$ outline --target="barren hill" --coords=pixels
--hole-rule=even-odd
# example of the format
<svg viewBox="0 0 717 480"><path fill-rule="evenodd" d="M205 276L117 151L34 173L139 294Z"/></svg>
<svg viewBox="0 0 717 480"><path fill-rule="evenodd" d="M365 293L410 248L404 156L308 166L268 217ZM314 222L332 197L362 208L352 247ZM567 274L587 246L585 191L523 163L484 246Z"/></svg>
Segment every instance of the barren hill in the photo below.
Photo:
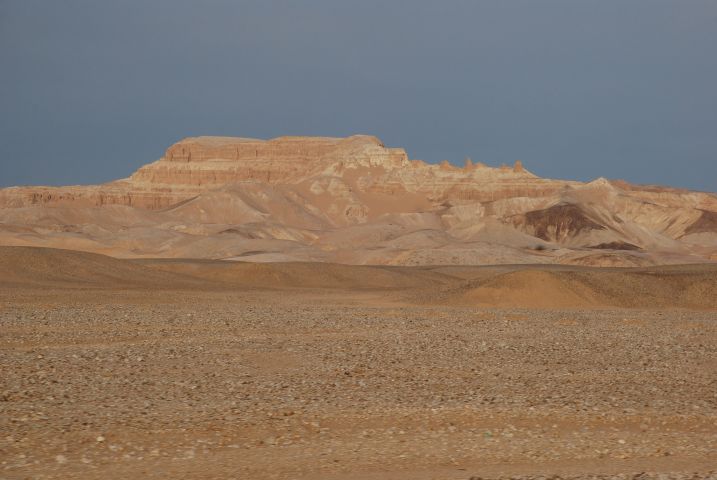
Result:
<svg viewBox="0 0 717 480"><path fill-rule="evenodd" d="M7 291L59 289L65 292L104 289L162 292L196 291L210 293L253 292L258 295L281 296L319 292L322 297L337 295L344 301L371 302L379 300L384 303L406 305L465 306L551 309L638 308L675 308L705 310L717 310L717 264L700 264L629 268L602 268L556 265L434 266L363 266L326 263L290 262L257 263L198 259L119 259L92 253L48 248L0 246L0 289Z"/></svg>
<svg viewBox="0 0 717 480"><path fill-rule="evenodd" d="M520 164L493 168L467 161L464 167L410 160L402 148L387 148L374 136L354 136L346 138L284 137L268 140L222 137L185 138L168 149L162 158L141 168L126 179L95 186L45 187L13 187L0 190L0 245L44 246L103 253L118 257L237 259L255 262L296 261L329 262L350 264L437 265L524 263L558 263L594 266L645 266L658 264L710 262L717 259L717 196L713 193L687 191L663 187L643 187L601 178L589 183L538 178Z"/></svg>

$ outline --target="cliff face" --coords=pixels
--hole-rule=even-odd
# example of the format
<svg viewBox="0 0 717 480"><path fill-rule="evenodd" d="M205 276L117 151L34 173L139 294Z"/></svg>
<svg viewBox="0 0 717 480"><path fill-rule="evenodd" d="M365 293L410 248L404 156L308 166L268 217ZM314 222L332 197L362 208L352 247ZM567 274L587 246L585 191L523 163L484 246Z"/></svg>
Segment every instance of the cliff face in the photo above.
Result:
<svg viewBox="0 0 717 480"><path fill-rule="evenodd" d="M389 168L398 168L409 164L404 149L386 149L376 137L356 136L345 139L327 138L283 137L267 141L250 139L218 137L202 137L186 139L170 147L162 159L138 170L131 178L132 183L154 185L208 187L246 181L258 181L271 184L292 183L320 173L330 167L345 162L358 166L385 166Z"/></svg>
<svg viewBox="0 0 717 480"><path fill-rule="evenodd" d="M515 165L493 168L467 161L463 169L444 162L438 166L410 159L402 148L386 148L375 136L354 136L346 138L284 137L269 140L223 137L190 137L171 146L162 158L141 168L126 179L95 186L49 187L15 187L0 190L0 243L64 246L126 256L196 256L216 258L327 260L354 263L430 263L577 262L590 264L592 251L600 249L600 258L610 257L609 264L621 263L615 257L629 257L630 264L707 260L717 252L717 231L712 220L717 213L717 197L713 194L658 187L642 187L601 179L588 183L542 179L527 171L519 160Z"/></svg>
<svg viewBox="0 0 717 480"><path fill-rule="evenodd" d="M358 189L391 194L396 191L413 191L439 199L453 197L468 200L486 200L517 193L516 188L527 187L525 180L536 178L519 166L515 169L471 166L462 169L446 164L438 166L416 161L411 162L403 149L385 147L377 138L369 136L355 136L344 139L317 137L282 137L266 141L231 137L203 137L189 138L172 145L161 159L142 167L127 179L99 186L81 187L33 187L0 190L0 206L56 205L69 202L97 206L113 204L152 209L163 208L208 190L241 182L258 182L272 185L281 184L297 185L314 177L351 178ZM552 192L556 187L546 185L542 189ZM496 180L504 184L500 187L493 185ZM540 191L541 187L531 189L531 193ZM476 183L485 184L476 189Z"/></svg>

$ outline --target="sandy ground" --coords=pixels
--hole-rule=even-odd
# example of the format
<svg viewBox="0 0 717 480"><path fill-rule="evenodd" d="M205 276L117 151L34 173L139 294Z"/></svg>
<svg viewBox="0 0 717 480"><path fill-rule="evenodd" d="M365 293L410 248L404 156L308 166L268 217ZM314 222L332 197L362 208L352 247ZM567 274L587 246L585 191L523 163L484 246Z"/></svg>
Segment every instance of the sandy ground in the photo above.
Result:
<svg viewBox="0 0 717 480"><path fill-rule="evenodd" d="M0 479L190 478L195 479L458 479L512 477L631 478L644 471L642 478L716 478L717 463L717 312L710 310L589 308L543 309L496 308L415 302L411 289L245 288L146 286L40 286L14 281L0 287Z"/></svg>

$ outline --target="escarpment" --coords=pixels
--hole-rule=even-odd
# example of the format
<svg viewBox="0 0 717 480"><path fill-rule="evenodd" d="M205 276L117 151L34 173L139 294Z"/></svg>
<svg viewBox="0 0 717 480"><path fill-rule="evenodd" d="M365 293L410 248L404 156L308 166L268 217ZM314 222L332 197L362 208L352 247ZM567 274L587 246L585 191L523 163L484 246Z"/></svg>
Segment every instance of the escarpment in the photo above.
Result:
<svg viewBox="0 0 717 480"><path fill-rule="evenodd" d="M269 140L232 137L191 137L170 146L163 157L138 169L127 178L99 185L58 187L15 187L0 189L0 244L52 246L92 251L126 257L203 257L262 261L287 260L393 264L558 263L598 264L607 258L606 265L625 265L713 261L717 252L717 195L656 186L643 187L602 178L588 183L540 178L526 169L521 161L495 168L467 159L461 168L448 162L433 164L411 159L403 148L389 148L374 136L357 135L345 138L315 137L281 137Z"/></svg>

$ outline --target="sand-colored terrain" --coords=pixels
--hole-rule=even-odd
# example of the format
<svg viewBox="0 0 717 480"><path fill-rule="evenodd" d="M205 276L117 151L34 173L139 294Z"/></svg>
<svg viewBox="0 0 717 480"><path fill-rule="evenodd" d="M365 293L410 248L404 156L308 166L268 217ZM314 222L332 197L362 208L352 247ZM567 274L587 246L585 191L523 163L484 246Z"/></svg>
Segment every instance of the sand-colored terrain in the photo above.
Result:
<svg viewBox="0 0 717 480"><path fill-rule="evenodd" d="M180 259L122 259L66 250L4 247L0 249L0 478L371 479L548 478L671 478L715 478L717 467L717 267L713 265L682 265L628 269L549 265L393 267L290 263L253 263Z"/></svg>
<svg viewBox="0 0 717 480"><path fill-rule="evenodd" d="M127 178L100 185L57 187L26 186L0 189L0 244L61 248L101 253L124 258L184 258L231 259L255 262L322 262L363 265L567 264L589 266L642 266L713 262L717 259L717 195L713 192L698 192L658 186L642 186L601 178L588 182L540 178L517 161L513 166L491 167L468 160L463 167L410 160L403 149L385 147L378 138L362 135L345 138L286 137L264 140L229 137L197 137L184 139L169 147L161 159L143 166Z"/></svg>

